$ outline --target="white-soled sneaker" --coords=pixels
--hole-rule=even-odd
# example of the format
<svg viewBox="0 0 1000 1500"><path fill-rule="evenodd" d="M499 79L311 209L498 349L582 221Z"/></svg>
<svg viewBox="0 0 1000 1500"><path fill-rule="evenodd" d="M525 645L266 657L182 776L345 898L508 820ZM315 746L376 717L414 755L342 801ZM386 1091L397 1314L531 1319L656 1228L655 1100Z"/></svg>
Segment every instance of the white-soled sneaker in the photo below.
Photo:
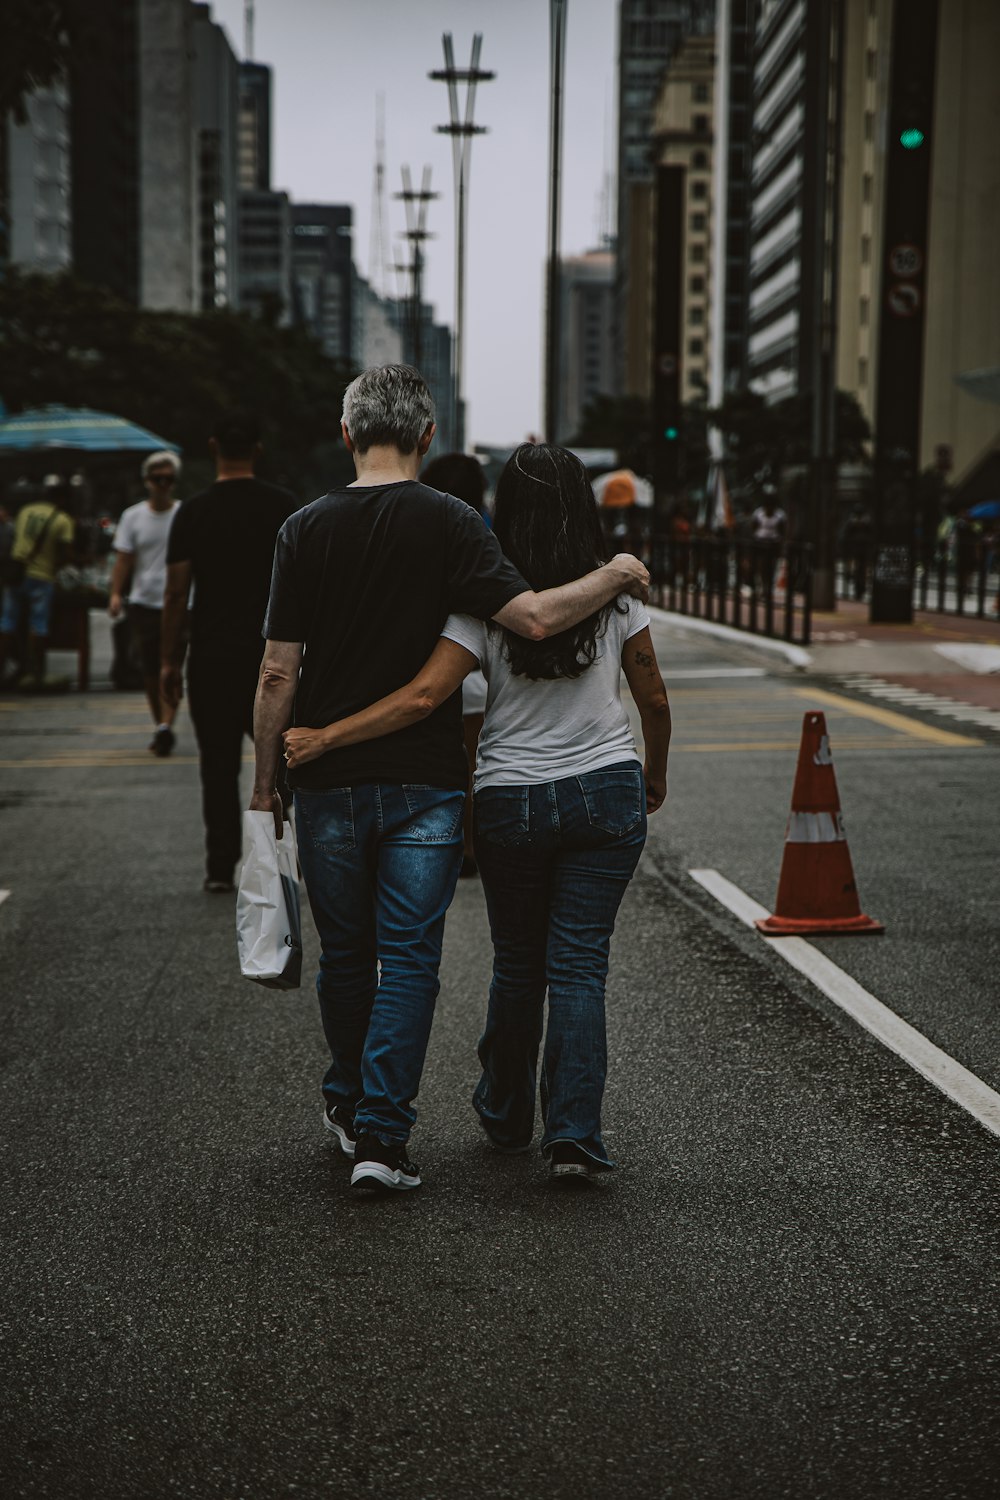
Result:
<svg viewBox="0 0 1000 1500"><path fill-rule="evenodd" d="M354 1129L353 1118L348 1116L347 1111L338 1106L324 1108L323 1117L324 1127L336 1137L344 1154L353 1159L355 1155L357 1137Z"/></svg>
<svg viewBox="0 0 1000 1500"><path fill-rule="evenodd" d="M595 1164L592 1158L578 1146L569 1141L558 1141L553 1145L550 1155L550 1177L555 1178L575 1178L588 1181L595 1172Z"/></svg>
<svg viewBox="0 0 1000 1500"><path fill-rule="evenodd" d="M372 1134L360 1134L357 1138L355 1153L355 1164L351 1179L351 1186L360 1190L401 1190L417 1188L421 1185L418 1167L408 1159L404 1144L387 1145Z"/></svg>

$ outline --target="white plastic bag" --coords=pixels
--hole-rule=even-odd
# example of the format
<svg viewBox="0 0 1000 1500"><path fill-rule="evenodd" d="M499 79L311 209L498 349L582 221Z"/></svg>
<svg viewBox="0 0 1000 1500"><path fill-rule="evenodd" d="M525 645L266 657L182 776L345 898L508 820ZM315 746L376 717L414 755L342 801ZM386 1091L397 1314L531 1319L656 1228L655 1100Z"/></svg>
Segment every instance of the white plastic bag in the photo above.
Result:
<svg viewBox="0 0 1000 1500"><path fill-rule="evenodd" d="M241 974L266 987L285 990L300 987L302 959L301 921L296 842L292 822L285 822L281 841L276 839L271 812L244 811L243 832L246 855L240 879L236 909L237 937Z"/></svg>

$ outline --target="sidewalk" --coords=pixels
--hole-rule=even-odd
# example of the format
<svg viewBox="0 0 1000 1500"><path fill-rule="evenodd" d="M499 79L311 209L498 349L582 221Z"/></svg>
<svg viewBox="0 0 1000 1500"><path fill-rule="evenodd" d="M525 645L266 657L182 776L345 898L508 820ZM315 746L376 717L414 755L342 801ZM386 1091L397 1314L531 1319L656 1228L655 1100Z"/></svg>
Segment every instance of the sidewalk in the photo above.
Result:
<svg viewBox="0 0 1000 1500"><path fill-rule="evenodd" d="M912 624L869 624L867 602L839 601L836 612L814 612L810 651L813 661L812 670L822 675L871 677L914 691L936 694L975 707L1000 711L1000 621L918 611Z"/></svg>

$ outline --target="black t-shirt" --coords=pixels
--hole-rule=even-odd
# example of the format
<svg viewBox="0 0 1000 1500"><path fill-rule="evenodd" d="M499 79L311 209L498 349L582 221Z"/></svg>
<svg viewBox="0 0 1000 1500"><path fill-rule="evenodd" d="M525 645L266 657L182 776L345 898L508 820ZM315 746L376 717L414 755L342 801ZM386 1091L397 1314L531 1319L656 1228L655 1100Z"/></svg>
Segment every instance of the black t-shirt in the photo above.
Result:
<svg viewBox="0 0 1000 1500"><path fill-rule="evenodd" d="M217 481L209 489L183 503L174 518L169 535L167 563L191 562L195 589L191 628L192 656L263 654L262 627L268 599L276 536L287 518L301 507L292 493L252 477Z"/></svg>
<svg viewBox="0 0 1000 1500"><path fill-rule="evenodd" d="M273 581L264 632L267 638L306 645L294 716L297 724L319 727L358 711L408 683L432 653L449 613L460 612L487 620L528 587L471 506L413 480L336 490L297 513L282 528L275 551ZM393 734L330 752L292 772L293 786L317 789L379 781L457 789L466 787L468 774L461 729L460 690L423 720Z"/></svg>

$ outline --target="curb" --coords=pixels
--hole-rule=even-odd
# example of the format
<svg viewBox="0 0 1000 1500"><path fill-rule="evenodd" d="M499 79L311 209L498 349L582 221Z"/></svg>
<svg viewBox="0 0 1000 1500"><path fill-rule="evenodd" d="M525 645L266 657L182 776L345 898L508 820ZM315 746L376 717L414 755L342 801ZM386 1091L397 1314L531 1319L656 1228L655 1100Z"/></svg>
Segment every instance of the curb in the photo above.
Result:
<svg viewBox="0 0 1000 1500"><path fill-rule="evenodd" d="M813 658L807 650L787 642L741 630L723 624L665 610L652 605L646 605L649 615L665 624L691 630L745 646L779 654L791 665L800 670L806 670L813 665Z"/></svg>

